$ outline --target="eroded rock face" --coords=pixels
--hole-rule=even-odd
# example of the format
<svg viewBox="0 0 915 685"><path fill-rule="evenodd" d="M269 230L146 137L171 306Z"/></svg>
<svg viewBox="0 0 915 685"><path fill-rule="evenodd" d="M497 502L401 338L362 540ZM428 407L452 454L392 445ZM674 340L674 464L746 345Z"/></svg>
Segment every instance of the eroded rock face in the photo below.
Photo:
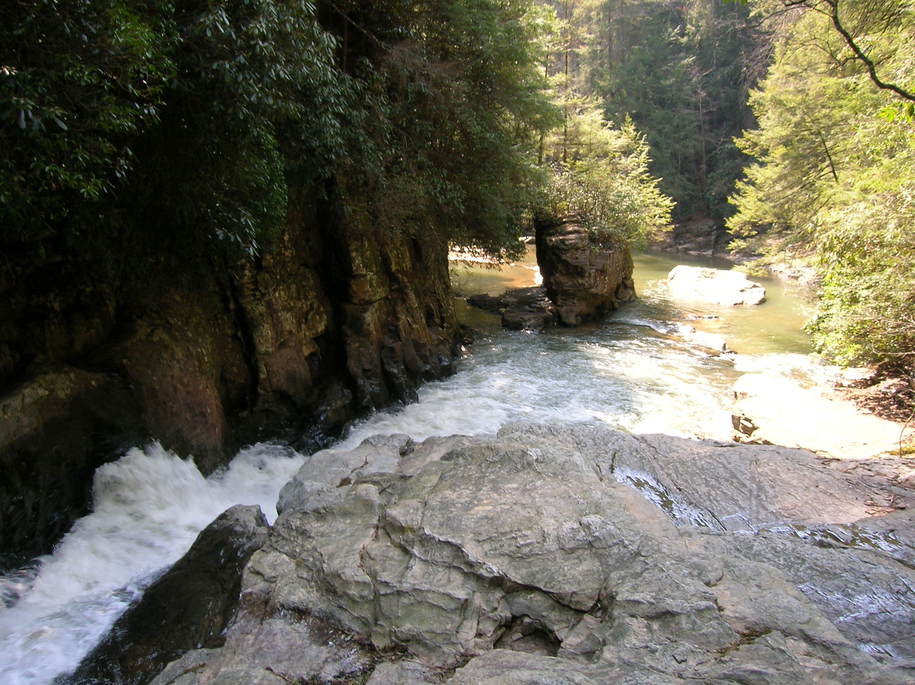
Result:
<svg viewBox="0 0 915 685"><path fill-rule="evenodd" d="M189 653L170 666L155 683L256 682L323 682L371 675L368 682L537 683L901 683L912 675L913 573L910 508L883 519L868 518L875 508L912 505L912 493L851 479L804 451L621 433L597 424L542 426L516 424L489 438L435 438L416 445L406 436L375 437L350 452L330 450L316 454L281 493L281 515L267 543L250 559L243 582L243 607L223 649ZM275 636L274 661L267 671L258 647L265 632ZM337 637L322 643L313 623L334 625ZM286 635L292 635L300 648L285 654Z"/></svg>
<svg viewBox="0 0 915 685"><path fill-rule="evenodd" d="M748 279L746 274L737 271L678 265L668 274L668 286L672 297L723 305L757 305L765 301L766 293L762 286Z"/></svg>
<svg viewBox="0 0 915 685"><path fill-rule="evenodd" d="M228 264L215 255L182 253L183 245L107 245L100 237L90 248L122 255L118 267L84 272L76 255L62 253L57 257L74 262L57 281L30 251L8 252L19 281L0 275L0 470L13 476L0 480L0 541L9 558L0 560L0 568L47 551L88 507L93 469L122 455L127 447L152 438L183 455L190 455L206 474L225 462L241 445L267 438L287 438L310 451L323 445L354 417L378 407L413 399L419 383L449 374L459 338L449 286L446 245L436 239L381 233L368 211L334 212L341 200L333 195L324 201L297 200L285 231L254 260ZM98 298L77 296L84 286ZM28 415L2 409L21 405Z"/></svg>
<svg viewBox="0 0 915 685"><path fill-rule="evenodd" d="M613 245L598 244L585 228L578 224L572 217L557 224L543 224L538 226L536 239L537 259L547 294L554 304L559 322L564 325L573 326L597 319L636 297L632 277L633 263L628 249Z"/></svg>

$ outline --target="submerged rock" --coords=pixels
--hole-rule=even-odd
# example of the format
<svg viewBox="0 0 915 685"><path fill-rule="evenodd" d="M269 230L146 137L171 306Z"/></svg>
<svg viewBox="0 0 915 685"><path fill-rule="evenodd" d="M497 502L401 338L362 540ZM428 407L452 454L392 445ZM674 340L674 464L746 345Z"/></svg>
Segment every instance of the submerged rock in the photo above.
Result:
<svg viewBox="0 0 915 685"><path fill-rule="evenodd" d="M889 522L867 517L874 500L890 493L834 470L809 453L784 448L624 434L599 424L515 425L504 427L497 436L434 438L415 445L407 436L373 437L354 450L327 450L314 455L282 492L279 518L265 545L253 555L244 573L241 608L221 649L191 651L153 681L157 684L336 682L359 678L371 683L686 683L902 683L912 676L913 587L911 513L902 511ZM911 504L912 493L897 489L891 495Z"/></svg>
<svg viewBox="0 0 915 685"><path fill-rule="evenodd" d="M595 239L590 232L572 217L557 224L542 224L537 227L537 259L547 294L555 306L558 320L562 325L573 326L595 320L635 298L632 258L628 249L612 243L603 243Z"/></svg>
<svg viewBox="0 0 915 685"><path fill-rule="evenodd" d="M723 305L757 305L765 301L766 291L762 286L748 279L746 274L737 271L678 265L671 270L668 276L668 287L673 297Z"/></svg>
<svg viewBox="0 0 915 685"><path fill-rule="evenodd" d="M129 609L120 617L104 640L83 661L73 675L62 680L69 685L129 685L146 683L171 661L189 649L220 647L224 641L223 631L235 612L241 584L241 572L253 552L265 543L269 526L259 507L238 505L227 510L201 532L189 551L170 569L147 589L139 603Z"/></svg>

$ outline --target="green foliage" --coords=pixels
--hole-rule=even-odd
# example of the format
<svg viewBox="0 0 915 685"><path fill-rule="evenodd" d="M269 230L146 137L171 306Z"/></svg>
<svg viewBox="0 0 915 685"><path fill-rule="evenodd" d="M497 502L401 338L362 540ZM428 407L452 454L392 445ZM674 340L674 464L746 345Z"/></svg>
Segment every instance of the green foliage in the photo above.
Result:
<svg viewBox="0 0 915 685"><path fill-rule="evenodd" d="M896 94L875 84L865 64L856 59L828 16L816 11L799 12L783 29L773 68L750 100L760 122L760 130L746 132L739 146L758 160L732 198L738 210L728 226L748 247L783 254L785 250L804 251L817 267L822 280L819 311L809 327L821 352L846 363L902 358L915 362L915 158L915 137L905 116L887 116L887 111L905 111ZM908 0L892 8L908 8L901 20L890 26L877 14L872 25L867 14L849 12L846 16L858 42L867 45L881 72L904 84L915 80L915 60L910 49L915 39L915 6ZM881 2L864 3L877 8Z"/></svg>
<svg viewBox="0 0 915 685"><path fill-rule="evenodd" d="M387 145L399 152L387 162L382 194L385 198L379 219L393 229L408 227L448 227L447 239L458 245L497 254L517 246L523 212L529 206L543 180L533 155L536 136L556 118L545 92L546 82L538 67L542 57L544 23L528 0L464 0L460 2L429 0L404 4L397 21L404 27L405 37L389 49L377 75L385 99L379 117L387 122Z"/></svg>
<svg viewBox="0 0 915 685"><path fill-rule="evenodd" d="M580 91L598 98L609 120L622 121L628 114L646 137L652 154L651 172L661 178L661 189L677 201L675 216L680 219L703 214L718 219L729 213L726 200L746 161L731 140L753 121L745 100L748 88L760 74L759 63L765 60L765 38L755 27L745 6L721 4L720 0L577 0L563 4L571 9L568 20L580 35L573 68Z"/></svg>
<svg viewBox="0 0 915 685"><path fill-rule="evenodd" d="M170 53L178 38L170 1L163 0L150 2L135 0L38 0L6 3L0 11L0 169L0 222L7 233L28 234L47 232L49 222L66 219L75 213L75 207L99 201L127 176L135 163L132 140L159 120L165 86L174 76L175 66Z"/></svg>
<svg viewBox="0 0 915 685"><path fill-rule="evenodd" d="M495 252L516 243L520 215L542 181L533 156L535 138L553 116L540 67L543 23L529 0L387 0L383 2L287 0L40 0L33 3L15 0L0 11L0 222L23 241L58 234L89 237L100 221L118 224L149 239L256 254L286 220L292 186L313 193L334 185L351 207L369 207L378 224L389 230L435 230L445 239Z"/></svg>
<svg viewBox="0 0 915 685"><path fill-rule="evenodd" d="M546 220L574 216L588 228L596 240L632 245L668 229L673 202L659 190L659 180L649 174L648 144L629 117L623 117L624 125L616 126L607 121L598 103L588 95L590 88L580 67L582 57L599 41L583 18L599 11L604 4L598 0L582 0L578 2L549 3L553 12L553 35L549 45L547 67L554 99L562 118L554 129L541 131L538 154L541 164L550 171L546 191L535 208L537 219Z"/></svg>
<svg viewBox="0 0 915 685"><path fill-rule="evenodd" d="M629 118L619 129L604 121L596 107L584 107L575 112L564 127L553 134L546 144L546 157L553 172L548 192L545 213L558 217L576 214L597 239L628 245L639 243L668 229L673 201L658 190L659 180L649 174L648 145Z"/></svg>

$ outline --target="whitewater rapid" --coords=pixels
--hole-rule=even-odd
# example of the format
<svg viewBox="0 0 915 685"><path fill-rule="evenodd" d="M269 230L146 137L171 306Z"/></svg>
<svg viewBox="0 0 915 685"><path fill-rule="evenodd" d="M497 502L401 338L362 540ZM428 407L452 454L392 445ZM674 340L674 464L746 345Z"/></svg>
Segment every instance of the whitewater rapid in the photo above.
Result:
<svg viewBox="0 0 915 685"><path fill-rule="evenodd" d="M629 432L652 432L727 440L730 436L731 387L738 374L732 357L714 355L670 334L672 328L666 303L649 297L628 306L598 326L536 334L495 330L475 343L472 355L458 362L456 375L421 387L417 403L374 414L353 426L337 447L350 448L372 434L406 433L417 441L436 435L494 433L508 421L597 420ZM131 602L163 571L188 549L199 531L223 511L235 504L258 504L272 523L278 492L308 457L282 445L262 444L245 449L223 470L205 479L189 460L183 460L155 445L133 449L116 462L100 467L95 476L93 513L79 520L53 551L28 568L0 578L0 682L4 685L40 685L72 670ZM776 355L737 363L737 367L787 363Z"/></svg>

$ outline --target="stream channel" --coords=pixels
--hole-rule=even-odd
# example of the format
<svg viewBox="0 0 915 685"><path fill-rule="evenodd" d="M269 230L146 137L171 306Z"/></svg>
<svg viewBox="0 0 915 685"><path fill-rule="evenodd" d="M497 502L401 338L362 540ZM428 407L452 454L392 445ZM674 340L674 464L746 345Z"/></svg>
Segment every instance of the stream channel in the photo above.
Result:
<svg viewBox="0 0 915 685"><path fill-rule="evenodd" d="M779 281L765 281L769 300L758 307L737 308L675 303L666 296L665 276L678 263L710 265L707 260L644 254L635 256L638 301L625 306L602 323L573 330L559 329L540 334L502 331L497 318L457 302L461 318L482 331L469 355L458 363L456 375L421 387L417 404L375 414L353 426L341 442L354 447L370 434L405 433L418 441L434 435L493 433L506 422L598 420L631 432L658 432L689 437L730 439L731 386L742 371L791 367L804 374L815 368L801 326L809 313L802 296ZM278 491L307 459L286 446L266 443L243 449L225 469L205 479L189 461L182 460L155 444L130 450L121 460L101 467L94 477L94 512L79 520L51 554L36 560L29 567L0 578L0 683L11 685L51 683L57 675L71 671L142 590L189 548L200 529L233 504L259 504L272 523ZM456 263L451 272L456 292L500 294L505 288L533 285L537 269L530 262L498 270ZM676 323L687 323L701 330L722 334L738 355L715 355L672 334Z"/></svg>

